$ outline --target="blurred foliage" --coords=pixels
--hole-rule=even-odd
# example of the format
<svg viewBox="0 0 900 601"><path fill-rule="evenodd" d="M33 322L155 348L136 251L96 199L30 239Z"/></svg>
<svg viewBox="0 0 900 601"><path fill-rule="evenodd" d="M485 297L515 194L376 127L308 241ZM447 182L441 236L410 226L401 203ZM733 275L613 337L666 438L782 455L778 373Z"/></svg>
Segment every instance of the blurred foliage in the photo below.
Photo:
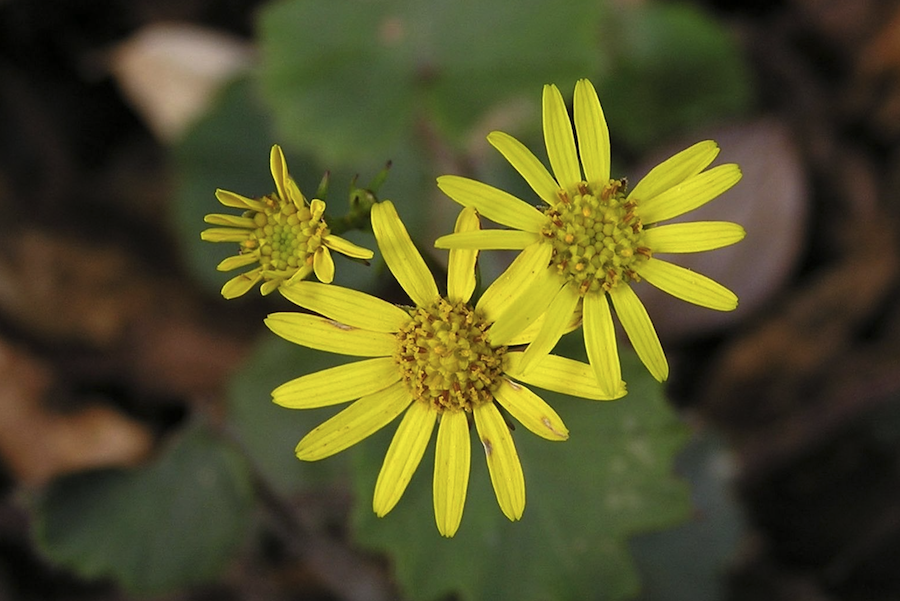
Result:
<svg viewBox="0 0 900 601"><path fill-rule="evenodd" d="M143 595L163 592L215 579L232 558L248 533L254 500L250 471L244 455L202 426L192 426L178 436L155 462L135 470L103 470L71 475L57 480L44 492L36 506L36 539L43 552L54 561L87 578L113 578L128 591Z"/></svg>
<svg viewBox="0 0 900 601"><path fill-rule="evenodd" d="M364 159L372 153L385 153L412 134L420 120L441 126L441 134L452 139L462 136L498 103L522 93L535 93L544 82L555 81L568 87L580 76L596 72L600 56L592 39L604 4L591 0L579 0L563 3L533 0L512 3L466 0L451 3L396 0L377 2L344 1L325 4L312 0L298 0L273 3L262 15L260 26L263 55L263 83L281 133L293 144L315 152L330 162Z"/></svg>
<svg viewBox="0 0 900 601"><path fill-rule="evenodd" d="M609 72L595 81L613 137L639 150L650 150L658 141L698 126L740 114L749 108L751 93L749 71L730 35L715 21L693 6L680 4L638 3L632 8L618 12L614 18L602 23L601 44L611 66Z"/></svg>
<svg viewBox="0 0 900 601"><path fill-rule="evenodd" d="M742 536L746 533L743 515L731 487L735 464L724 442L710 431L694 432L690 442L676 458L675 471L690 484L693 512L689 521L674 528L642 534L632 539L629 546L639 570L642 588L637 601L716 601L722 599L725 592L725 576Z"/></svg>
<svg viewBox="0 0 900 601"><path fill-rule="evenodd" d="M642 150L663 136L746 110L750 97L748 73L735 44L721 26L693 6L650 3L617 6L612 3L584 0L562 3L538 0L515 3L467 1L450 4L409 0L366 2L350 0L327 4L309 0L291 0L274 3L261 15L260 28L263 54L262 83L280 134L290 143L333 163L346 163L393 151L398 145L414 143L423 122L451 142L462 141L486 117L516 97L538 98L541 85L552 82L568 92L580 76L595 80L617 137Z"/></svg>

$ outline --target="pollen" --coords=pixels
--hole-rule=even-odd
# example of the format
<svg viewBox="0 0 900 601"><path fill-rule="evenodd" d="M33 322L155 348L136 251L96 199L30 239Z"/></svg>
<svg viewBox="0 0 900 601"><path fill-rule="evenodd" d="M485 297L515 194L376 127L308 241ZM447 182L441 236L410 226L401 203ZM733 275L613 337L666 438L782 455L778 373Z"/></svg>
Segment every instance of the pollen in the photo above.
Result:
<svg viewBox="0 0 900 601"><path fill-rule="evenodd" d="M607 292L619 285L638 280L637 268L652 255L649 249L643 242L643 227L636 211L637 201L625 199L626 187L624 180L612 180L602 187L581 183L575 189L575 194L563 194L569 199L545 210L550 220L542 232L543 238L553 246L552 263L561 275L574 284L582 295L592 292Z"/></svg>
<svg viewBox="0 0 900 601"><path fill-rule="evenodd" d="M247 240L241 243L241 254L256 253L263 268L266 272L292 272L301 267L312 264L314 254L322 244L322 239L330 233L320 215L314 215L308 206L297 207L295 203L281 201L275 195L262 198L263 211L249 211L245 215L253 220L256 227L251 231Z"/></svg>
<svg viewBox="0 0 900 601"><path fill-rule="evenodd" d="M413 319L397 333L398 349L394 358L401 370L405 382L414 398L429 404L439 411L472 411L475 407L492 401L494 391L501 381L502 359L507 347L493 347L487 341L486 332L488 325L480 314L464 303L452 304L443 298L429 306L408 309Z"/></svg>

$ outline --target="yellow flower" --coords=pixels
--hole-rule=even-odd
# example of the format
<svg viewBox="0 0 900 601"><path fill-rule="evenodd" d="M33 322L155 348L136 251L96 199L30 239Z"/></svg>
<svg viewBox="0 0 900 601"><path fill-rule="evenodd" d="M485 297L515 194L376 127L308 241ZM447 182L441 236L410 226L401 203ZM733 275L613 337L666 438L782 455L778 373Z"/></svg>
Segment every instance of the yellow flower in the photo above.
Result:
<svg viewBox="0 0 900 601"><path fill-rule="evenodd" d="M451 234L438 239L435 246L447 249L521 249L512 277L523 294L494 324L494 341L499 343L546 312L542 329L526 351L521 369L554 348L573 312L583 311L584 339L588 357L602 388L610 393L622 377L609 301L642 361L657 380L664 381L669 367L655 330L644 307L629 284L643 280L682 300L717 310L734 310L738 299L731 291L706 277L655 257L656 253L680 253L712 250L740 241L745 233L741 226L727 222L700 222L657 225L701 206L735 185L742 175L737 164L724 164L705 171L719 152L714 141L700 142L658 165L628 193L625 180L610 180L610 157L608 129L594 88L588 80L579 80L575 87L574 118L578 147L562 95L553 84L543 87L543 132L553 174L521 143L503 132L492 132L487 139L516 169L544 203L538 208L489 185L457 176L440 176L438 186L452 199L513 230L489 230Z"/></svg>
<svg viewBox="0 0 900 601"><path fill-rule="evenodd" d="M373 230L386 263L416 306L402 307L352 289L304 281L281 291L291 301L322 316L299 313L274 313L267 318L266 325L279 336L306 347L367 359L305 375L273 390L274 402L289 408L305 409L356 401L306 435L297 446L296 455L303 460L319 460L339 452L364 439L404 413L386 455L375 486L373 508L380 518L389 512L400 499L420 461L434 429L438 425L433 485L434 512L440 534L453 537L461 520L467 490L470 464L469 428L472 420L483 446L493 487L502 512L512 521L521 518L525 503L524 477L510 431L500 407L534 433L548 440L565 440L569 433L556 411L520 382L600 401L625 395L624 382L611 394L600 393L588 364L548 354L523 375L518 368L523 352L509 349L509 345L528 343L539 328L516 333L499 346L491 340L491 327L497 314L511 302L508 285L490 287L473 307L469 302L475 288L476 250L454 250L449 253L447 296L442 297L428 268L414 245L390 201L375 204L371 212ZM455 232L477 231L480 226L475 210L465 210L459 215Z"/></svg>
<svg viewBox="0 0 900 601"><path fill-rule="evenodd" d="M283 285L290 285L305 278L314 272L319 281L330 283L335 275L330 249L360 260L373 258L373 252L332 234L323 218L325 203L319 199L313 199L309 204L289 174L284 156L280 147L276 145L271 149L270 162L271 170L277 191L260 199L251 199L229 191L218 189L215 195L222 205L245 211L242 215L214 214L207 215L204 220L209 224L220 226L203 230L201 239L212 242L237 242L240 246L240 253L224 260L216 267L220 271L228 271L252 265L256 267L229 280L222 288L223 296L230 299L242 296L262 280L261 293L266 295Z"/></svg>

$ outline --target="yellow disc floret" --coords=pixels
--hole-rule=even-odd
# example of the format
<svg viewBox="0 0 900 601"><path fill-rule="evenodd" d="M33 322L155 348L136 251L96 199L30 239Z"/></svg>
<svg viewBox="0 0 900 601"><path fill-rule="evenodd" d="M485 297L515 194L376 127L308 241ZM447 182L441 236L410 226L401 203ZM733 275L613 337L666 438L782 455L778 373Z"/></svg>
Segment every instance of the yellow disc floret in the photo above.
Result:
<svg viewBox="0 0 900 601"><path fill-rule="evenodd" d="M276 196L268 196L261 199L265 210L259 212L249 211L244 216L252 218L256 226L245 241L241 242L241 254L256 252L264 271L279 273L293 273L300 267L312 264L314 254L322 244L323 239L329 232L325 222L307 206L297 207L296 203L280 201Z"/></svg>
<svg viewBox="0 0 900 601"><path fill-rule="evenodd" d="M487 324L482 316L465 303L452 304L442 298L428 307L410 308L412 320L397 333L399 345L394 357L402 371L404 379L414 398L430 404L439 411L472 411L474 407L493 401L493 392L500 382L502 359L507 347L492 347L486 340Z"/></svg>
<svg viewBox="0 0 900 601"><path fill-rule="evenodd" d="M554 246L552 261L559 273L575 284L582 295L589 292L608 291L620 284L639 280L636 268L650 257L652 251L643 244L643 231L641 221L635 213L636 201L625 199L625 180L612 180L599 190L582 181L573 195L560 191L560 202L546 210L550 222L541 233Z"/></svg>

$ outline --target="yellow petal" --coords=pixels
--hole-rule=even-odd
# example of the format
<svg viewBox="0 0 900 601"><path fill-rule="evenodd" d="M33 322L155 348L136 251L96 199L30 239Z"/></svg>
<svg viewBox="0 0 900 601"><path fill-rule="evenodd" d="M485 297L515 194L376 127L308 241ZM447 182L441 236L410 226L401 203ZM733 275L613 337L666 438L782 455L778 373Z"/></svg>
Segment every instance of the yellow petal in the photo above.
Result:
<svg viewBox="0 0 900 601"><path fill-rule="evenodd" d="M522 382L548 390L593 400L612 400L620 398L626 394L625 383L620 379L612 393L605 392L598 385L596 376L591 366L579 361L551 354L534 363L526 374L517 369L523 353L517 350L504 354L504 372Z"/></svg>
<svg viewBox="0 0 900 601"><path fill-rule="evenodd" d="M259 261L259 257L251 253L229 257L220 262L217 266L217 271L229 271L256 263Z"/></svg>
<svg viewBox="0 0 900 601"><path fill-rule="evenodd" d="M395 333L411 319L409 313L403 309L381 299L353 289L310 281L304 281L281 288L281 295L301 307L313 311L338 322L357 328L378 332Z"/></svg>
<svg viewBox="0 0 900 601"><path fill-rule="evenodd" d="M399 382L380 391L361 398L313 430L302 439L294 450L300 460L315 461L331 456L359 442L388 424L409 406L412 400L404 383Z"/></svg>
<svg viewBox="0 0 900 601"><path fill-rule="evenodd" d="M650 318L643 304L629 285L619 285L611 290L609 294L616 313L637 354L654 378L661 382L667 379L669 371L668 363L657 334Z"/></svg>
<svg viewBox="0 0 900 601"><path fill-rule="evenodd" d="M311 214L311 220L314 221L321 219L324 214L326 209L326 205L324 201L320 199L313 199L310 203L309 207Z"/></svg>
<svg viewBox="0 0 900 601"><path fill-rule="evenodd" d="M726 164L718 166L694 176L679 184L638 205L639 216L645 224L652 224L685 214L707 203L735 185L741 178L740 168L735 164Z"/></svg>
<svg viewBox="0 0 900 601"><path fill-rule="evenodd" d="M715 159L719 152L719 147L714 141L706 140L695 144L671 157L651 170L645 177L641 179L628 195L628 199L640 202L652 199L659 194L681 183L702 171Z"/></svg>
<svg viewBox="0 0 900 601"><path fill-rule="evenodd" d="M576 83L574 99L574 121L577 134L579 152L587 181L592 184L606 185L610 178L610 144L608 128L601 106L594 87L588 79L582 79Z"/></svg>
<svg viewBox="0 0 900 601"><path fill-rule="evenodd" d="M375 486L373 502L373 510L380 517L386 516L400 499L418 466L428 444L438 414L427 403L413 402L409 407L400 423L387 452Z"/></svg>
<svg viewBox="0 0 900 601"><path fill-rule="evenodd" d="M335 270L334 263L328 248L324 246L320 246L314 254L314 259L313 263L316 276L320 281L326 284L330 284L333 280Z"/></svg>
<svg viewBox="0 0 900 601"><path fill-rule="evenodd" d="M492 229L473 232L455 233L442 236L435 241L435 247L442 249L465 249L496 250L521 250L541 240L541 235L531 232L516 230L503 230Z"/></svg>
<svg viewBox="0 0 900 601"><path fill-rule="evenodd" d="M226 206L243 210L251 209L258 211L263 210L264 206L260 201L248 198L230 191L221 189L217 189L215 194L220 203Z"/></svg>
<svg viewBox="0 0 900 601"><path fill-rule="evenodd" d="M571 321L581 297L574 286L563 285L556 294L543 316L544 320L543 325L537 336L524 353L520 367L522 371L526 372L534 361L550 353L566 330Z"/></svg>
<svg viewBox="0 0 900 601"><path fill-rule="evenodd" d="M285 284L287 286L291 286L304 280L311 274L313 273L314 269L312 265L308 261L298 268L289 278Z"/></svg>
<svg viewBox="0 0 900 601"><path fill-rule="evenodd" d="M725 311L733 310L737 307L738 301L737 296L727 288L707 277L693 271L659 259L652 258L640 266L638 272L640 276L656 287L679 299L701 306L716 310Z"/></svg>
<svg viewBox="0 0 900 601"><path fill-rule="evenodd" d="M567 284L558 274L555 269L546 268L537 274L530 286L521 290L519 298L508 306L487 332L490 343L496 346L507 344L509 340L517 336L546 311L550 304L556 296L560 288Z"/></svg>
<svg viewBox="0 0 900 601"><path fill-rule="evenodd" d="M719 221L677 223L644 229L644 243L655 253L684 253L709 251L730 245L740 241L746 236L744 228L735 223Z"/></svg>
<svg viewBox="0 0 900 601"><path fill-rule="evenodd" d="M559 416L544 400L524 386L503 378L500 385L494 392L496 400L517 420L534 433L548 440L560 441L568 439L568 430Z"/></svg>
<svg viewBox="0 0 900 601"><path fill-rule="evenodd" d="M355 244L339 236L328 234L323 238L323 242L328 248L352 258L363 259L367 260L372 258L374 255L373 251Z"/></svg>
<svg viewBox="0 0 900 601"><path fill-rule="evenodd" d="M283 312L270 314L264 321L268 328L286 340L311 348L339 354L366 357L382 357L391 356L397 349L397 341L395 336L391 334L360 329L329 319L308 314Z"/></svg>
<svg viewBox="0 0 900 601"><path fill-rule="evenodd" d="M448 196L462 205L474 207L483 216L497 223L516 229L536 233L548 222L548 218L536 208L508 193L481 182L453 175L447 175L437 178L438 187Z"/></svg>
<svg viewBox="0 0 900 601"><path fill-rule="evenodd" d="M385 261L399 283L417 306L429 306L438 298L439 293L432 275L408 234L393 205L389 200L374 204L371 211L372 228Z"/></svg>
<svg viewBox="0 0 900 601"><path fill-rule="evenodd" d="M584 321L583 328L585 345L589 362L594 370L601 391L605 394L614 397L618 390L621 379L621 370L611 312L607 299L605 294L590 293L584 297L583 309Z"/></svg>
<svg viewBox="0 0 900 601"><path fill-rule="evenodd" d="M273 145L270 154L270 168L276 187L279 198L285 201L289 201L286 182L288 175L288 170L285 157L279 145Z"/></svg>
<svg viewBox="0 0 900 601"><path fill-rule="evenodd" d="M276 404L293 409L307 409L327 406L347 402L379 391L400 380L401 374L396 362L390 357L381 357L354 362L326 369L296 378L279 386L272 392L273 400Z"/></svg>
<svg viewBox="0 0 900 601"><path fill-rule="evenodd" d="M454 249L449 252L448 267L448 300L453 303L458 302L468 302L476 286L476 280L475 271L478 251L471 249ZM454 232L458 235L463 235L480 232L480 221L475 208L467 207L460 212L455 225Z"/></svg>
<svg viewBox="0 0 900 601"><path fill-rule="evenodd" d="M214 225L226 226L254 230L257 226L254 220L247 217L223 214L209 214L204 216L204 222Z"/></svg>
<svg viewBox="0 0 900 601"><path fill-rule="evenodd" d="M523 473L510 431L499 411L493 403L487 403L475 407L474 412L476 427L483 446L492 483L499 506L508 519L515 521L521 518L525 505L525 486Z"/></svg>
<svg viewBox="0 0 900 601"><path fill-rule="evenodd" d="M214 242L242 242L249 239L251 232L245 229L225 228L209 228L201 232L201 239L205 241Z"/></svg>
<svg viewBox="0 0 900 601"><path fill-rule="evenodd" d="M292 177L288 175L285 182L288 195L288 200L294 204L299 209L306 207L306 198L299 189ZM320 212L319 216L321 216Z"/></svg>
<svg viewBox="0 0 900 601"><path fill-rule="evenodd" d="M433 484L433 500L436 523L441 536L452 537L457 532L462 516L466 498L470 470L471 452L471 442L469 436L469 429L466 413L461 411L447 411L442 414L437 438Z"/></svg>
<svg viewBox="0 0 900 601"><path fill-rule="evenodd" d="M251 289L259 282L262 277L261 273L262 269L258 268L239 275L231 279L222 286L221 293L225 299L230 299L240 297Z"/></svg>
<svg viewBox="0 0 900 601"><path fill-rule="evenodd" d="M571 122L562 96L556 85L544 85L542 107L543 129L546 147L554 175L561 188L566 189L570 188L582 181L581 173L576 152L575 142Z"/></svg>
<svg viewBox="0 0 900 601"><path fill-rule="evenodd" d="M488 323L492 323L509 308L534 281L540 273L546 272L552 255L553 247L549 244L538 242L524 249L509 266L487 289L477 303L476 308L484 314Z"/></svg>
<svg viewBox="0 0 900 601"><path fill-rule="evenodd" d="M269 280L263 282L260 288L260 292L262 296L266 296L270 294L280 287L284 280L280 278Z"/></svg>
<svg viewBox="0 0 900 601"><path fill-rule="evenodd" d="M533 342L539 333L548 314L546 312L506 344L510 346L523 345ZM575 308L568 323L565 327L564 334L575 330L582 325L582 313L580 302Z"/></svg>
<svg viewBox="0 0 900 601"><path fill-rule="evenodd" d="M494 131L487 136L489 143L497 149L526 181L540 198L552 206L559 201L560 186L545 167L535 156L531 151L515 138L502 132Z"/></svg>

